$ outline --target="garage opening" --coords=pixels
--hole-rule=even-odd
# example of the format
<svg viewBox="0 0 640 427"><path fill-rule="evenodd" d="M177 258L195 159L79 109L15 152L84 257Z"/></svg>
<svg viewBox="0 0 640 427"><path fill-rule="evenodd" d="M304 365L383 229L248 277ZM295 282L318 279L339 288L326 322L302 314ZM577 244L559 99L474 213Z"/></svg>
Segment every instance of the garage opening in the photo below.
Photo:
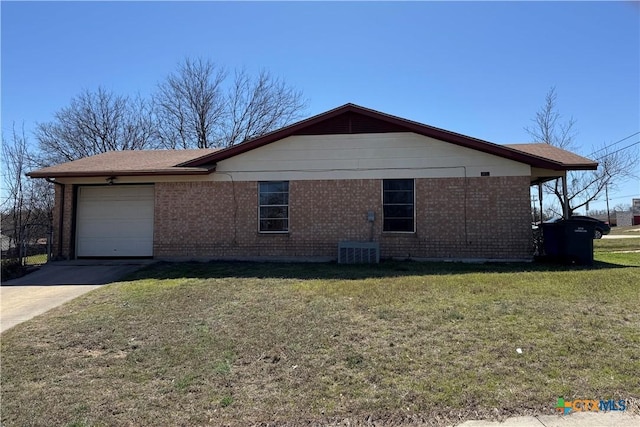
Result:
<svg viewBox="0 0 640 427"><path fill-rule="evenodd" d="M121 186L82 186L78 188L76 227L76 257L153 257L154 185L123 185Z"/></svg>

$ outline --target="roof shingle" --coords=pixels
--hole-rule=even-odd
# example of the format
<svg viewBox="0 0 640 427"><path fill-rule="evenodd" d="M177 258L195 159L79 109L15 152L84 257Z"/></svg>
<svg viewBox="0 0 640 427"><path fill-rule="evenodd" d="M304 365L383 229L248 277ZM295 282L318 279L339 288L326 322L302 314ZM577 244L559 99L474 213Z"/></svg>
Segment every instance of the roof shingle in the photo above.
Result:
<svg viewBox="0 0 640 427"><path fill-rule="evenodd" d="M542 158L551 160L562 164L569 167L597 167L598 163L594 161L571 152L546 143L522 143L520 144L506 144L505 146L522 152Z"/></svg>
<svg viewBox="0 0 640 427"><path fill-rule="evenodd" d="M213 153L217 149L190 149L188 150L140 150L112 151L30 172L29 176L34 178L49 177L96 176L121 175L198 174L206 174L211 171L211 167L202 166L196 167L177 167L181 164Z"/></svg>

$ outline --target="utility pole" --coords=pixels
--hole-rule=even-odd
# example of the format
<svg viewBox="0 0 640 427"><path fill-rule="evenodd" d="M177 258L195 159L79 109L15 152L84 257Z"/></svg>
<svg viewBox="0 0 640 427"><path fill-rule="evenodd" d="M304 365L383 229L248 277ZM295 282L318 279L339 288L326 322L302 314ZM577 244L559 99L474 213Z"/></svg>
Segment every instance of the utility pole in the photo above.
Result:
<svg viewBox="0 0 640 427"><path fill-rule="evenodd" d="M568 196L568 194L567 171L566 173L566 170L562 178L563 192L563 218L566 220L570 218L570 214L569 210L570 208Z"/></svg>
<svg viewBox="0 0 640 427"><path fill-rule="evenodd" d="M604 168L607 175L607 179L605 182L605 191L606 199L607 213L608 223L611 227L610 211L609 206L608 187L608 182L611 178L610 173L609 175L608 169Z"/></svg>
<svg viewBox="0 0 640 427"><path fill-rule="evenodd" d="M608 187L608 181L605 185L606 202L607 212L608 224L611 225L610 212L609 206Z"/></svg>
<svg viewBox="0 0 640 427"><path fill-rule="evenodd" d="M544 222L543 221L543 193L542 182L538 183L538 193L539 203L540 219L540 223Z"/></svg>

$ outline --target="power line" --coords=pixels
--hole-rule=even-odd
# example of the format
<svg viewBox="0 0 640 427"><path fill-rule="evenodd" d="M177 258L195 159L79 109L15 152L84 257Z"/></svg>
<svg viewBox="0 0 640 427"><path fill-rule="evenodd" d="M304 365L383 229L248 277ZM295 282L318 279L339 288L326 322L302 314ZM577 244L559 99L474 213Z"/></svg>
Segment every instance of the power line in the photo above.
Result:
<svg viewBox="0 0 640 427"><path fill-rule="evenodd" d="M627 198L636 198L640 197L640 193L635 193L637 194L633 194L622 196L610 197L609 200L613 200Z"/></svg>
<svg viewBox="0 0 640 427"><path fill-rule="evenodd" d="M596 159L600 159L605 156L612 155L619 152L627 149L636 145L640 144L640 141L638 141L625 147L619 149L612 152L607 153Z"/></svg>
<svg viewBox="0 0 640 427"><path fill-rule="evenodd" d="M592 155L601 151L605 150L610 147L618 144L639 134L640 134L640 131L639 131L613 143L609 144L604 147L593 152L586 157L588 157L592 156Z"/></svg>

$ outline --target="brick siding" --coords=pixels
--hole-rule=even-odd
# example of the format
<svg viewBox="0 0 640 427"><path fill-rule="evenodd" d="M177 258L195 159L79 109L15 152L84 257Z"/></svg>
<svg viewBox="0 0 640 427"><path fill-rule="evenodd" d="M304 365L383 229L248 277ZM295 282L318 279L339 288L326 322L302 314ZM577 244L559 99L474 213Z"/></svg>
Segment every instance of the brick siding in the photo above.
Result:
<svg viewBox="0 0 640 427"><path fill-rule="evenodd" d="M382 180L344 180L290 181L289 234L264 234L258 232L258 186L256 182L216 182L156 183L155 197L154 256L159 258L321 257L335 259L339 240L375 240L380 242L382 257L418 258L474 258L515 259L530 258L532 254L529 197L529 177L495 177L416 179L416 233L382 233ZM373 225L366 219L370 210L376 214Z"/></svg>
<svg viewBox="0 0 640 427"><path fill-rule="evenodd" d="M55 185L55 208L53 211L53 241L52 249L54 259L69 259L71 255L72 223L72 216L74 192L73 185L67 184L62 187L59 185ZM60 215L63 214L62 231L62 247L60 247L60 238L61 234L60 225ZM63 190L64 192L64 205L62 208ZM61 207L64 212L61 212Z"/></svg>

